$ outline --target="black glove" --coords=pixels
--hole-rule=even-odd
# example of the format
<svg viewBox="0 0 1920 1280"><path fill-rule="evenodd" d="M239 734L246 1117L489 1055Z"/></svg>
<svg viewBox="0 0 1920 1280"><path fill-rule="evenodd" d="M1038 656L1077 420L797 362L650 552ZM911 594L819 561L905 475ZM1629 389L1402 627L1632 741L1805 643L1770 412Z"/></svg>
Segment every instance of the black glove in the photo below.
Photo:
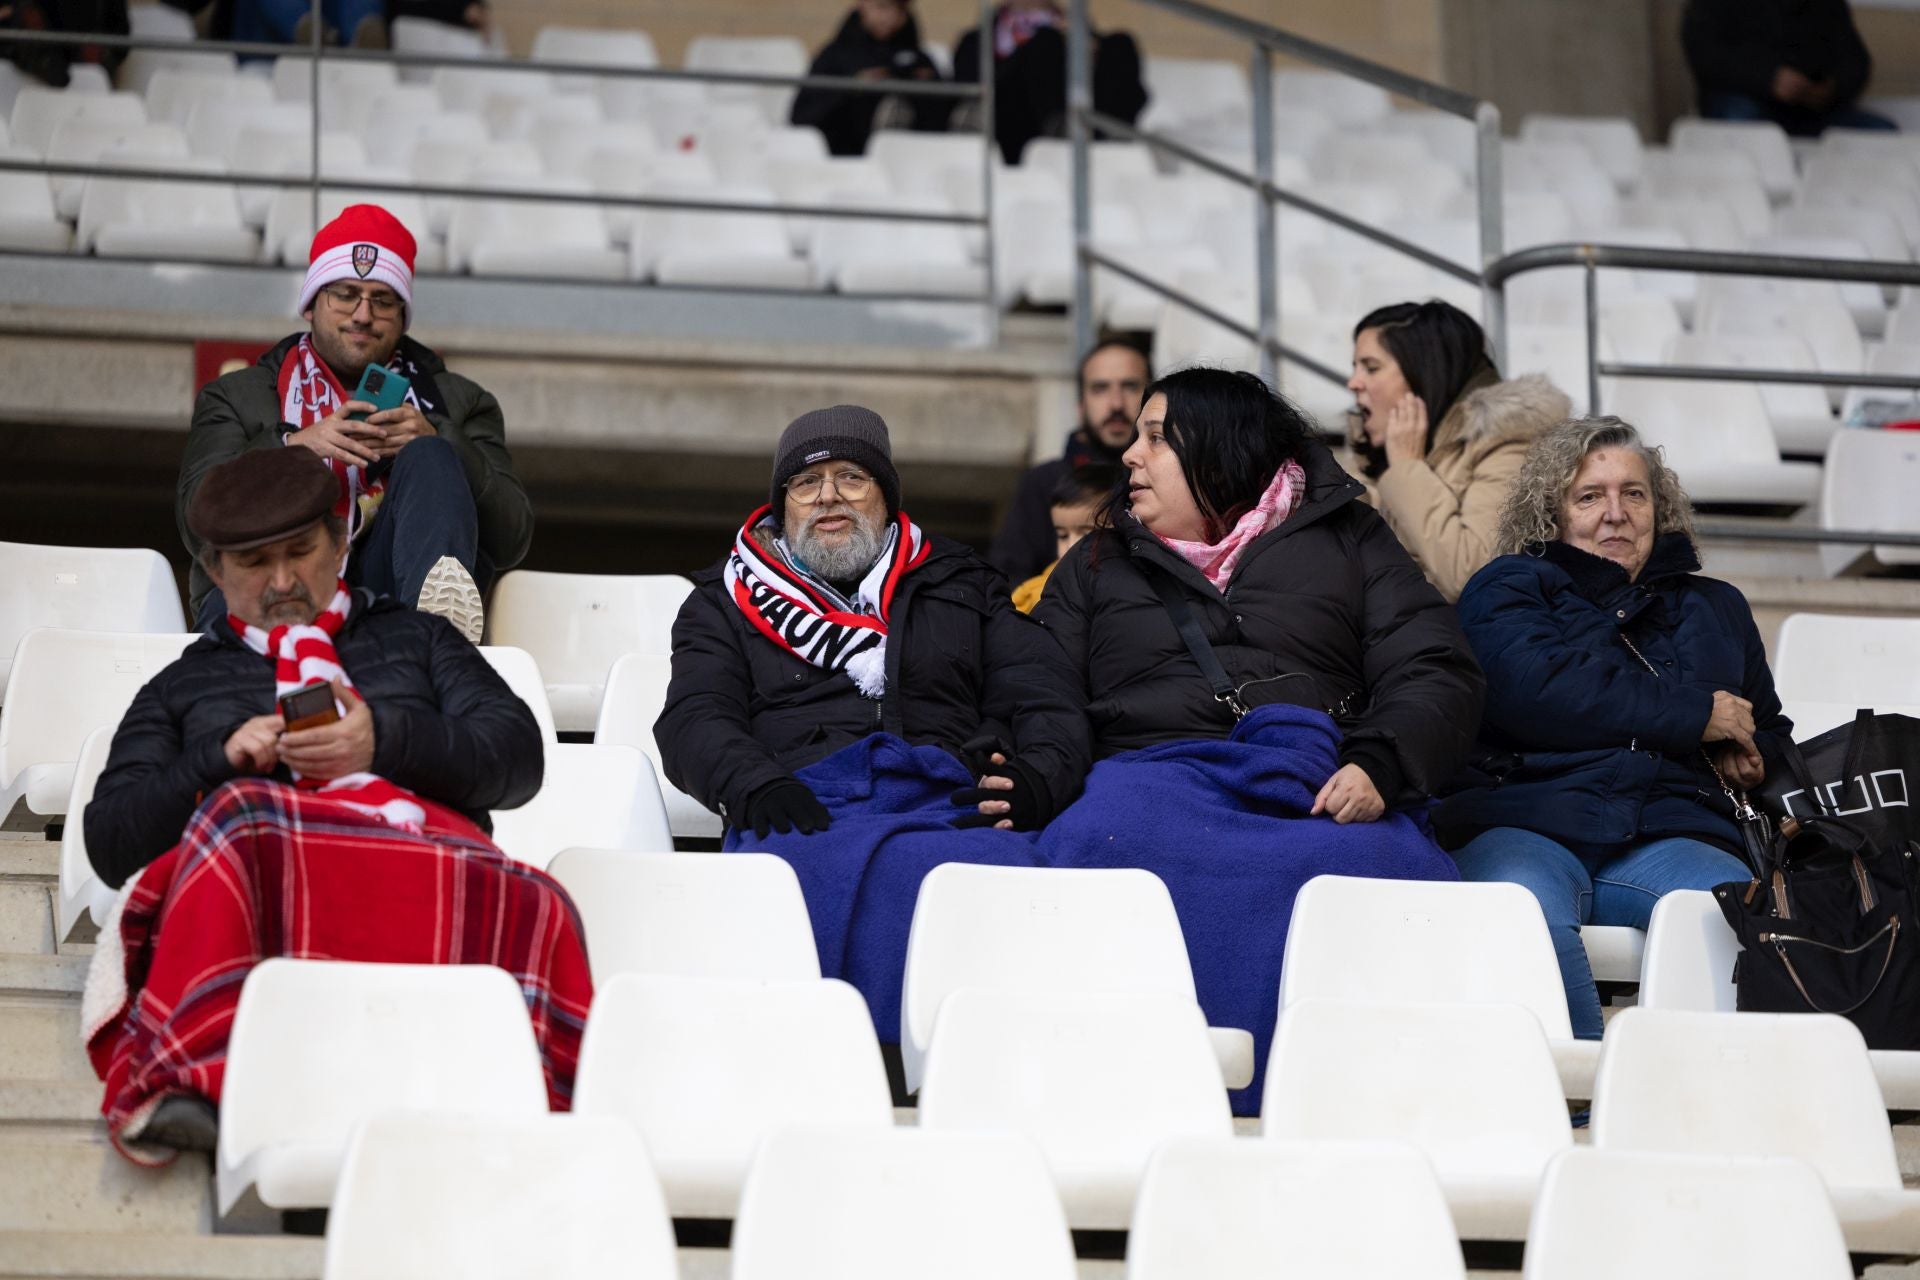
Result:
<svg viewBox="0 0 1920 1280"><path fill-rule="evenodd" d="M979 734L962 745L955 754L971 776L977 778L991 772L997 772L1000 766L995 764L993 758L996 754L1003 757L1012 755L1012 749L997 732L987 731Z"/></svg>
<svg viewBox="0 0 1920 1280"><path fill-rule="evenodd" d="M1011 821L1013 829L1025 831L1041 828L1053 815L1053 800L1045 781L1021 760L1008 758L1003 764L987 766L985 776L1009 779L1013 784L1011 791L977 786L953 792L952 803L969 807L969 811L956 817L951 824L957 828L991 827L1001 821ZM977 811L982 801L1003 801L1011 806L1006 814L988 814Z"/></svg>
<svg viewBox="0 0 1920 1280"><path fill-rule="evenodd" d="M786 834L796 830L802 834L811 834L826 830L831 822L830 814L810 789L798 779L788 778L765 785L748 795L739 824L742 830L752 829L756 837L766 838L770 831Z"/></svg>

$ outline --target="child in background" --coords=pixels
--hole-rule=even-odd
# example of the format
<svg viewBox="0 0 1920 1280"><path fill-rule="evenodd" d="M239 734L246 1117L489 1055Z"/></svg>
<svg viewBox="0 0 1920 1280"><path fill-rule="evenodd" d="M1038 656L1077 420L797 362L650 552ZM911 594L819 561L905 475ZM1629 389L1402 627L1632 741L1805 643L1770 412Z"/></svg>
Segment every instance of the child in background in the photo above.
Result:
<svg viewBox="0 0 1920 1280"><path fill-rule="evenodd" d="M1051 496L1050 510L1056 542L1056 556L1053 564L1015 588L1012 597L1015 608L1028 613L1038 603L1048 577L1061 558L1093 528L1122 474L1122 468L1114 464L1095 463L1076 467L1061 476Z"/></svg>

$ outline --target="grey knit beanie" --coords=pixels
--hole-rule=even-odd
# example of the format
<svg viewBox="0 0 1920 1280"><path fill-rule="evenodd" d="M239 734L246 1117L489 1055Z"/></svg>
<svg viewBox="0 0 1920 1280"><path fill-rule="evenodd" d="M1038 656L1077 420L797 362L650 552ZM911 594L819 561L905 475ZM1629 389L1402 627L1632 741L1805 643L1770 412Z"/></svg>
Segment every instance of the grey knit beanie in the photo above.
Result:
<svg viewBox="0 0 1920 1280"><path fill-rule="evenodd" d="M793 476L810 465L831 459L848 461L866 469L880 486L890 516L900 510L900 482L892 461L888 428L878 414L862 406L839 405L804 413L784 430L777 445L769 500L776 519L785 511L785 485Z"/></svg>

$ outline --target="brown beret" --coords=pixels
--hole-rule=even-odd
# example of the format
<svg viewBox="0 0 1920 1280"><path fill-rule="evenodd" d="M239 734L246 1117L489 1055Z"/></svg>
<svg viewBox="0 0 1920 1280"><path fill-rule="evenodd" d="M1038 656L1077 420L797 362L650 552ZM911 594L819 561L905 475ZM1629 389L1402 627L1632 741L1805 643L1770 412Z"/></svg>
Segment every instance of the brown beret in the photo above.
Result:
<svg viewBox="0 0 1920 1280"><path fill-rule="evenodd" d="M305 447L270 447L250 450L209 470L191 500L186 513L188 528L207 545L225 552L252 548L290 537L332 512L341 496L340 484L326 463Z"/></svg>

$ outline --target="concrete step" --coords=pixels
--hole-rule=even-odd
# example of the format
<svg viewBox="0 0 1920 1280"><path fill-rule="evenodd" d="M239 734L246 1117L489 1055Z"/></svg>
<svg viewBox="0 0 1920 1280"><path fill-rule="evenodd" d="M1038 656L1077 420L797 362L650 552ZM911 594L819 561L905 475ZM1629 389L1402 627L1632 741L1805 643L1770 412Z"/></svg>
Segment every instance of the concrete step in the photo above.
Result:
<svg viewBox="0 0 1920 1280"><path fill-rule="evenodd" d="M40 877L14 877L0 874L0 953L52 955L55 951L55 898L58 884L50 884Z"/></svg>
<svg viewBox="0 0 1920 1280"><path fill-rule="evenodd" d="M0 876L40 877L50 883L58 883L61 841L40 839L0 839Z"/></svg>
<svg viewBox="0 0 1920 1280"><path fill-rule="evenodd" d="M73 1000L83 991L89 956L81 954L21 954L0 952L0 999Z"/></svg>
<svg viewBox="0 0 1920 1280"><path fill-rule="evenodd" d="M42 999L16 997L0 997L0 1082L95 1081L81 1038L78 998Z"/></svg>
<svg viewBox="0 0 1920 1280"><path fill-rule="evenodd" d="M321 1273L325 1241L311 1237L265 1236L203 1236L138 1232L104 1233L49 1231L0 1232L0 1278L7 1280L182 1280L317 1280Z"/></svg>
<svg viewBox="0 0 1920 1280"><path fill-rule="evenodd" d="M185 1154L158 1170L136 1165L114 1150L99 1129L75 1129L63 1132L34 1131L15 1134L0 1128L0 1232L16 1231L205 1233L211 1230L213 1199L210 1162L203 1154ZM0 1275L14 1274L1 1264Z"/></svg>
<svg viewBox="0 0 1920 1280"><path fill-rule="evenodd" d="M104 1133L104 1121L100 1113L103 1085L89 1074L85 1078L28 1081L0 1078L0 1133L54 1133L81 1130L98 1135Z"/></svg>

